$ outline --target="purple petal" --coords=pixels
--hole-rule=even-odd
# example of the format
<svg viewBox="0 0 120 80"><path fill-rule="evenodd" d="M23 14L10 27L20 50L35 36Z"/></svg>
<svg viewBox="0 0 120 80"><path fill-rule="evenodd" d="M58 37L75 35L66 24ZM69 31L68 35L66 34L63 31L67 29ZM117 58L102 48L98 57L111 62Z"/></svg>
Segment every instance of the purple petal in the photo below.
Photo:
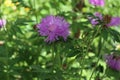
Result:
<svg viewBox="0 0 120 80"><path fill-rule="evenodd" d="M120 71L120 60L119 58L116 62L115 67L116 70L119 71Z"/></svg>
<svg viewBox="0 0 120 80"><path fill-rule="evenodd" d="M91 4L95 6L104 6L105 4L104 0L89 0L90 4Z"/></svg>
<svg viewBox="0 0 120 80"><path fill-rule="evenodd" d="M38 24L37 27L39 29L38 32L39 32L41 36L47 36L46 40L44 41L49 42L51 42L49 43L56 41L54 40L58 40L60 38L58 37L63 37L64 40L66 40L66 39L69 34L69 23L66 21L65 20L63 17L50 15L51 16L48 16L42 19L41 21L42 22Z"/></svg>
<svg viewBox="0 0 120 80"><path fill-rule="evenodd" d="M103 17L101 13L97 12L96 13L95 11L94 16L100 18L98 19L103 20Z"/></svg>
<svg viewBox="0 0 120 80"><path fill-rule="evenodd" d="M114 54L109 54L111 55L107 55L105 56L107 65L111 68L115 70L120 71L120 57L119 59L120 56L114 56Z"/></svg>
<svg viewBox="0 0 120 80"><path fill-rule="evenodd" d="M0 19L0 28L6 25L6 20L4 19Z"/></svg>
<svg viewBox="0 0 120 80"><path fill-rule="evenodd" d="M113 26L119 26L120 24L120 17L112 17L112 18L109 24L107 24L108 27Z"/></svg>

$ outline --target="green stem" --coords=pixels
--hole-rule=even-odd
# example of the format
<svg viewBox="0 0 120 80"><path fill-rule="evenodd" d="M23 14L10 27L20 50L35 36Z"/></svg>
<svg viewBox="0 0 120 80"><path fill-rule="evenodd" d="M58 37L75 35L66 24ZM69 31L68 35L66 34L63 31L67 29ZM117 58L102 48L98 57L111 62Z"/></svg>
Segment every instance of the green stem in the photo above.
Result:
<svg viewBox="0 0 120 80"><path fill-rule="evenodd" d="M56 53L56 56L57 66L60 70L61 66L61 62L60 55L59 53Z"/></svg>
<svg viewBox="0 0 120 80"><path fill-rule="evenodd" d="M88 45L87 48L85 52L83 51L84 54L83 55L81 60L81 63L80 64L81 64L81 71L80 74L81 74L81 76L82 76L83 71L82 70L84 67L83 65L84 64L84 60L87 53L89 52L90 45L92 44L93 41L97 34L98 35L99 31L101 31L101 27L98 27L97 32L93 35L93 37L88 41L88 44L87 44ZM83 40L83 43L84 43L84 40ZM84 50L84 47L83 47L83 50ZM81 78L82 79L82 77ZM85 38L84 39L85 39ZM86 43L86 42L85 43Z"/></svg>
<svg viewBox="0 0 120 80"><path fill-rule="evenodd" d="M36 0L34 0L34 5L33 3L34 7L34 12L36 19L36 25L38 22L38 18L36 8Z"/></svg>
<svg viewBox="0 0 120 80"><path fill-rule="evenodd" d="M96 63L97 63L94 68L90 77L89 80L91 80L94 73L96 69L100 59L101 55L99 53L98 59Z"/></svg>
<svg viewBox="0 0 120 80"><path fill-rule="evenodd" d="M61 69L62 65L61 67L61 62L59 48L60 50L60 44L57 44L57 48L54 44L54 47L55 57L56 67L60 69Z"/></svg>
<svg viewBox="0 0 120 80"><path fill-rule="evenodd" d="M9 78L9 50L6 43L7 43L9 39L7 40L6 38L5 43L6 55L7 60L5 66L6 64L7 70L7 74L6 77L7 75L7 80L11 80ZM5 32L8 33L7 29L4 29Z"/></svg>
<svg viewBox="0 0 120 80"><path fill-rule="evenodd" d="M9 69L8 58L8 53L7 55L7 80L9 80Z"/></svg>
<svg viewBox="0 0 120 80"><path fill-rule="evenodd" d="M55 51L54 47L55 49L54 42L52 46L51 45L52 49L52 58L53 64L53 68L54 70L55 58L55 54L54 51Z"/></svg>
<svg viewBox="0 0 120 80"><path fill-rule="evenodd" d="M6 78L7 80L11 80L9 79L9 52L8 52L8 48L6 43L8 42L7 39L5 39L6 58L7 58L5 65L7 67L7 70L6 70L7 72L6 72L7 74L6 74ZM3 29L7 35L8 34L7 28L6 28L6 25L4 25L4 27L3 27L4 29ZM0 15L2 11L2 9L1 9L1 4L2 4L3 0L1 0L1 2L0 2ZM2 16L0 16L0 18L2 18ZM6 29L5 28L6 28Z"/></svg>
<svg viewBox="0 0 120 80"><path fill-rule="evenodd" d="M32 0L31 2L30 0L31 6L34 10L34 13L36 20L35 24L39 23L37 21L37 17L38 17L36 13L36 0ZM37 64L39 65L39 60L37 60ZM39 77L36 79L39 80ZM32 3L33 1L33 5L32 7Z"/></svg>
<svg viewBox="0 0 120 80"><path fill-rule="evenodd" d="M97 63L95 66L90 77L89 80L91 80L93 75L96 69L98 64L101 57L101 50L102 50L102 46L100 50L98 50L98 59L96 63ZM104 44L104 41L101 39L101 37L100 37L100 41L101 43L100 44ZM103 46L103 45L102 45ZM99 47L99 46L98 46Z"/></svg>
<svg viewBox="0 0 120 80"><path fill-rule="evenodd" d="M80 80L82 79L82 75L83 71L82 71L84 66L83 66L85 55L83 51L83 53L84 55L82 56L80 64L81 66L80 77L81 77ZM84 51L84 48L83 49Z"/></svg>

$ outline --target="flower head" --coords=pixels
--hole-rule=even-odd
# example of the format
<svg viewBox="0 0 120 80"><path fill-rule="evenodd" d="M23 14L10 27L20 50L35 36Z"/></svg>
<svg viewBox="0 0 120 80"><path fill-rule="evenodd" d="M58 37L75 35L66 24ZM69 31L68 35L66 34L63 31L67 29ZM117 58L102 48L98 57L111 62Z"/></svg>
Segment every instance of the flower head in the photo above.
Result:
<svg viewBox="0 0 120 80"><path fill-rule="evenodd" d="M6 21L5 19L0 19L0 27L1 29L4 25L5 27Z"/></svg>
<svg viewBox="0 0 120 80"><path fill-rule="evenodd" d="M93 15L93 16L88 17L88 19L93 26L95 26L99 24L100 24L101 21L103 23L105 27L118 26L120 25L120 17L112 17L108 15L103 16L101 13L97 12L96 11Z"/></svg>
<svg viewBox="0 0 120 80"><path fill-rule="evenodd" d="M104 0L89 0L90 4L94 5L95 6L104 6L105 3Z"/></svg>
<svg viewBox="0 0 120 80"><path fill-rule="evenodd" d="M120 56L118 56L114 54L109 54L111 55L106 55L106 62L109 67L115 70L120 71Z"/></svg>
<svg viewBox="0 0 120 80"><path fill-rule="evenodd" d="M49 42L54 42L54 41L59 39L59 37L63 37L64 40L66 40L68 35L69 35L69 23L65 21L65 19L63 17L50 15L51 16L48 16L42 19L41 21L42 22L38 24L37 27L39 29L38 32L39 32L41 36L47 36L46 40L44 41Z"/></svg>
<svg viewBox="0 0 120 80"><path fill-rule="evenodd" d="M94 16L100 19L101 21L103 18L103 17L101 13L97 12L96 13L95 11Z"/></svg>
<svg viewBox="0 0 120 80"><path fill-rule="evenodd" d="M119 26L120 24L120 17L112 17L110 23L107 24L108 28L110 26Z"/></svg>
<svg viewBox="0 0 120 80"><path fill-rule="evenodd" d="M88 17L89 20L92 25L95 26L99 24L99 21L102 21L103 17L101 16L103 15L98 12L95 12L92 17ZM93 18L93 16L94 16L94 17Z"/></svg>

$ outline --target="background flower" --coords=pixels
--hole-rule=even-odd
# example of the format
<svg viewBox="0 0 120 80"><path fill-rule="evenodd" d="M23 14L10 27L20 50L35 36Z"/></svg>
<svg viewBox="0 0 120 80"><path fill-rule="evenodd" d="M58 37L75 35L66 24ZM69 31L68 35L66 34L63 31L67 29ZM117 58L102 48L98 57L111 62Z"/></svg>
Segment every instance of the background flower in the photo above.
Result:
<svg viewBox="0 0 120 80"><path fill-rule="evenodd" d="M119 26L120 24L120 17L113 17L109 16L109 17L105 15L106 16L104 16L98 12L95 12L93 15L93 16L88 17L89 20L92 25L95 26L101 23L100 22L100 21L104 23L105 26L106 24L106 27L115 26Z"/></svg>
<svg viewBox="0 0 120 80"><path fill-rule="evenodd" d="M4 26L6 24L6 20L4 19L0 19L0 28Z"/></svg>
<svg viewBox="0 0 120 80"><path fill-rule="evenodd" d="M120 17L112 17L110 23L106 25L109 26L119 26L120 24Z"/></svg>
<svg viewBox="0 0 120 80"><path fill-rule="evenodd" d="M92 25L95 26L101 22L98 21L102 21L103 17L101 16L103 15L98 12L95 12L93 15L93 16L88 17L89 20Z"/></svg>
<svg viewBox="0 0 120 80"><path fill-rule="evenodd" d="M89 0L90 4L94 5L95 6L104 6L105 3L104 0Z"/></svg>
<svg viewBox="0 0 120 80"><path fill-rule="evenodd" d="M37 26L39 30L40 35L43 36L47 36L46 41L48 42L52 42L59 39L59 37L63 37L65 41L66 39L69 34L69 23L65 21L63 17L50 15L51 16L48 16L42 19L41 23L37 25Z"/></svg>
<svg viewBox="0 0 120 80"><path fill-rule="evenodd" d="M107 55L106 58L106 62L109 67L118 71L120 71L120 56L117 56L113 54L109 54L111 55Z"/></svg>

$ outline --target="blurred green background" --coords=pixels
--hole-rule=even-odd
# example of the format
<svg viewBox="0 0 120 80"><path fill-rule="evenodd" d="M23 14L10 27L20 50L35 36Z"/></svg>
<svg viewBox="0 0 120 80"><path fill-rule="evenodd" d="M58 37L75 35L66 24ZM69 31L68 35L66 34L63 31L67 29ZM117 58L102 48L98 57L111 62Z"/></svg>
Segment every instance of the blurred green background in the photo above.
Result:
<svg viewBox="0 0 120 80"><path fill-rule="evenodd" d="M0 0L0 18L6 19L7 23L5 27L0 30L0 80L88 80L91 75L93 70L95 69L95 71L93 75L92 80L120 80L120 72L109 69L106 65L104 58L103 59L104 54L108 53L108 54L113 50L120 49L120 36L118 33L117 42L113 40L115 39L116 41L116 35L114 38L112 37L104 31L102 35L104 35L103 38L107 37L106 41L102 44L99 40L99 37L96 37L93 43L90 47L90 49L89 54L85 56L84 65L82 64L81 66L81 56L85 53L82 53L83 49L78 46L85 46L84 50L85 49L86 49L85 43L82 43L81 39L77 39L73 36L78 32L76 31L80 29L83 34L84 31L89 33L88 37L92 35L93 29L92 29L90 24L87 20L85 16L85 12L91 14L95 12L100 12L105 15L106 14L113 16L120 16L120 0L105 0L105 6L103 7L98 7L96 8L90 4L88 0L85 0L84 4L81 4L85 6L78 8L77 4L84 0ZM58 15L62 16L69 22L71 26L70 27L71 32L69 37L67 41L65 42L61 42L55 43L55 48L60 54L61 63L61 67L53 67L53 61L51 53L52 53L52 44L49 44L45 42L44 41L45 38L40 36L36 28L35 27L36 24L40 23L41 19L48 15ZM120 31L120 26L118 27L113 27L110 29L114 30L119 33ZM99 59L99 63L96 63L98 59L98 53L102 54L101 58ZM57 64L57 60L55 60L54 63ZM81 73L81 69L83 70L82 75ZM105 47L101 49L102 45L103 46ZM81 67L84 66L84 68Z"/></svg>

